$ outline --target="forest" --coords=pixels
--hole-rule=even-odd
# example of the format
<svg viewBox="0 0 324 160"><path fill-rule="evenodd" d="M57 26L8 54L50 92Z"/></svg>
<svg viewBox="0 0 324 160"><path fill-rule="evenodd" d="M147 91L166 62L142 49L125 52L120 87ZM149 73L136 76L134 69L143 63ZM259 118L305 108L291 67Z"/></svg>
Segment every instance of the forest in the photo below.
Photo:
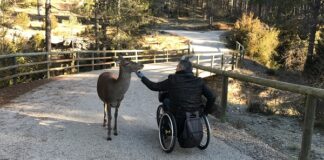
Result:
<svg viewBox="0 0 324 160"><path fill-rule="evenodd" d="M62 50L62 47L56 47L52 43L57 40L54 36L69 37L84 40L78 44L82 50L144 49L148 49L140 41L141 37L152 34L158 26L171 20L177 21L177 23L185 22L201 22L209 26L209 29L218 29L212 26L218 22L223 22L229 25L229 31L226 37L230 48L237 41L243 44L246 48L246 54L271 70L284 70L298 74L308 78L312 83L323 82L324 66L324 53L323 0L195 0L85 0L81 1L51 0L2 0L0 6L1 25L0 36L0 54L8 54L22 52L38 52L56 50ZM0 67L8 65L9 61L1 61ZM24 63L25 59L20 59L18 63Z"/></svg>
<svg viewBox="0 0 324 160"><path fill-rule="evenodd" d="M61 133L54 135L68 135L67 131L71 126L77 128L86 124L85 130L76 129L67 139L76 140L78 147L90 146L89 152L84 152L85 157L103 153L102 148L111 150L99 137L97 142L92 139L83 139L89 135L102 135L94 132L99 130L88 127L98 127L98 109L92 106L99 106L98 99L92 97L97 94L95 84L101 72L117 71L119 55L134 62L124 64L142 63L149 67L143 68L143 73L156 78L172 74L181 56L191 54L194 65L193 73L197 76L207 74L203 80L216 96L212 121L213 135L220 143L215 145L227 145L236 152L248 155L255 159L324 159L324 99L324 49L324 0L0 0L0 115L0 130L10 138L19 139L11 136L26 130L28 138L32 129L24 129L27 120L32 120L31 126L40 127L35 137L46 137L44 129L52 129ZM134 129L116 141L124 140L130 146L140 144L144 146L143 153L151 153L155 148L146 146L151 143L156 146L155 142L144 139L153 137L149 132L139 132L141 136L128 141L127 136L137 133L135 129L155 131L149 126L143 126L155 121L155 111L152 122L152 113L148 106L152 106L157 97L143 87L140 80L130 72L132 88L125 98L122 115L123 121L130 125L124 128ZM22 148L18 142L3 150L10 154L18 152L24 156L26 152L21 152L20 148L29 149L32 143L28 143ZM214 155L216 150L228 150L223 147L210 147L206 153ZM132 147L125 156L133 156L140 152ZM55 137L55 142L62 139L71 149L70 142L61 137ZM48 139L41 139L36 141L41 147ZM100 148L93 152L93 142L99 144ZM63 156L70 156L70 152L65 154L58 153ZM70 125L61 127L64 121ZM70 151L63 147L62 153ZM76 155L81 155L80 150L76 150ZM56 147L61 150L61 143ZM206 49L198 51L199 47Z"/></svg>

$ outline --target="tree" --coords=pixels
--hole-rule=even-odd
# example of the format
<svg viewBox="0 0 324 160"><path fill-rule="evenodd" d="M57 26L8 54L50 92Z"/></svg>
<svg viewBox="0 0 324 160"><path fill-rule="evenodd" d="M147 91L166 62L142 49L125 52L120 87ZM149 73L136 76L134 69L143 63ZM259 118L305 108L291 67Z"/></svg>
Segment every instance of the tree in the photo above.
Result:
<svg viewBox="0 0 324 160"><path fill-rule="evenodd" d="M19 26L23 28L23 29L27 29L29 27L30 23L30 18L27 13L19 13L16 17L15 21L14 23Z"/></svg>
<svg viewBox="0 0 324 160"><path fill-rule="evenodd" d="M322 28L320 33L320 37L316 46L315 51L316 51L316 55L314 57L313 70L314 68L314 76L319 77L320 77L324 78L324 28Z"/></svg>
<svg viewBox="0 0 324 160"><path fill-rule="evenodd" d="M4 53L6 46L5 41L5 37L7 33L7 29L5 28L6 18L7 15L9 11L8 10L10 6L10 2L6 0L2 0L4 1L0 1L0 9L1 21L0 25L1 25L0 37L2 41L0 44L0 50L3 54Z"/></svg>
<svg viewBox="0 0 324 160"><path fill-rule="evenodd" d="M95 3L95 10L94 8L95 16L95 31L98 43L101 42L102 46L101 48L119 48L119 40L115 40L124 37L128 37L132 36L132 34L136 33L140 26L148 22L146 20L148 14L148 10L149 4L147 0L113 0L109 1L103 0L96 0ZM111 39L107 33L107 27L111 27L113 32ZM116 44L112 44L112 39L116 39L113 41L118 43ZM101 26L101 31L99 31L99 26ZM124 36L119 36L122 34Z"/></svg>
<svg viewBox="0 0 324 160"><path fill-rule="evenodd" d="M46 39L46 51L49 52L51 51L51 17L50 19L51 14L49 13L51 13L50 8L51 10L51 0L46 0L45 8L45 12L46 20L45 18L46 33L45 31Z"/></svg>
<svg viewBox="0 0 324 160"><path fill-rule="evenodd" d="M307 73L311 67L313 62L314 49L315 43L315 35L318 29L319 19L320 12L322 3L321 0L310 0L309 3L311 10L311 14L310 18L311 24L309 32L309 39L308 52L306 61L304 70L306 74Z"/></svg>

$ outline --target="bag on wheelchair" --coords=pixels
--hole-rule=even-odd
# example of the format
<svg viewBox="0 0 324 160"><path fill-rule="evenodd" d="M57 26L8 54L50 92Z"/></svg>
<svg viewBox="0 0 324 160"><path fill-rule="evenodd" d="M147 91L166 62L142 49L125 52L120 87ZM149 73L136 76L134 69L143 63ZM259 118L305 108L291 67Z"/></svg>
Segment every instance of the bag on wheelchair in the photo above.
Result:
<svg viewBox="0 0 324 160"><path fill-rule="evenodd" d="M182 133L180 133L180 136L178 140L181 147L186 148L191 148L199 146L201 141L203 137L203 128L200 116L199 117L199 112L193 113L187 112L186 115L186 119L184 123L184 129Z"/></svg>

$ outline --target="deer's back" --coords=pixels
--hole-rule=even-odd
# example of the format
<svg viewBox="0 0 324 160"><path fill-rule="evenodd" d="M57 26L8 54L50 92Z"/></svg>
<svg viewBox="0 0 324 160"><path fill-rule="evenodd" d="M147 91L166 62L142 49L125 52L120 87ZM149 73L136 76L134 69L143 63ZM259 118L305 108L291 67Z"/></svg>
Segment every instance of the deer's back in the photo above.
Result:
<svg viewBox="0 0 324 160"><path fill-rule="evenodd" d="M114 94L114 90L116 81L116 77L111 73L109 72L105 72L101 74L100 75L97 82L97 92L100 99L105 102L109 102L113 101L115 97Z"/></svg>

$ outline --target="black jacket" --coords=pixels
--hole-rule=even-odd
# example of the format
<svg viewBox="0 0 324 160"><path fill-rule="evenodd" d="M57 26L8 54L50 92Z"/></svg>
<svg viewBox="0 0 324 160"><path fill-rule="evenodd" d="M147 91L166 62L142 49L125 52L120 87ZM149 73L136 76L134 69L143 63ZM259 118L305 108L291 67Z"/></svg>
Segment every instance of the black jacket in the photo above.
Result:
<svg viewBox="0 0 324 160"><path fill-rule="evenodd" d="M172 75L168 75L168 79L157 83L151 82L148 78L144 77L142 78L142 82L150 89L154 91L168 91L171 104L171 109L175 109L177 111L189 111L198 110L202 105L202 95L204 95L207 99L206 107L207 111L212 110L212 107L215 101L215 96L211 91L206 85L201 78L194 76L192 72L179 71Z"/></svg>

